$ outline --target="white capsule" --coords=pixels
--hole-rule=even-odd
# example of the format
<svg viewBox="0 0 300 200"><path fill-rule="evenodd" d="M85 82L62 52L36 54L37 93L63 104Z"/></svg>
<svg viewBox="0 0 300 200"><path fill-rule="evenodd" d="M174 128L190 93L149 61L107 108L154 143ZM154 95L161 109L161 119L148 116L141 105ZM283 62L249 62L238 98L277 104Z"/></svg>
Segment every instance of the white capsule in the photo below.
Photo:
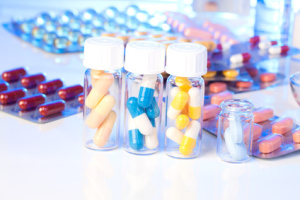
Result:
<svg viewBox="0 0 300 200"><path fill-rule="evenodd" d="M175 142L180 145L181 142L184 135L182 132L174 127L171 127L167 129L166 134L169 139Z"/></svg>
<svg viewBox="0 0 300 200"><path fill-rule="evenodd" d="M157 129L154 125L153 130L153 131L150 135L146 135L145 138L145 146L149 149L153 149L157 148L159 143L158 141L157 130Z"/></svg>
<svg viewBox="0 0 300 200"><path fill-rule="evenodd" d="M247 150L245 145L244 142L240 143L234 143L234 142L232 138L230 133L230 129L228 128L225 130L224 137L227 148L228 151L233 160L238 161L245 159L247 156Z"/></svg>
<svg viewBox="0 0 300 200"><path fill-rule="evenodd" d="M172 100L180 90L179 87L173 87L171 90L170 95L171 93Z"/></svg>
<svg viewBox="0 0 300 200"><path fill-rule="evenodd" d="M189 124L186 130L185 135L186 136L194 139L198 139L197 138L200 132L201 126L201 125L198 121L194 120L192 120Z"/></svg>
<svg viewBox="0 0 300 200"><path fill-rule="evenodd" d="M243 62L243 58L242 54L234 54L236 55L232 55L230 58L230 62L233 63L242 63Z"/></svg>
<svg viewBox="0 0 300 200"><path fill-rule="evenodd" d="M201 92L199 88L191 88L188 92L190 98L189 99L189 106L192 107L197 107L201 106Z"/></svg>
<svg viewBox="0 0 300 200"><path fill-rule="evenodd" d="M232 44L229 42L226 42L218 44L217 48L221 51L227 51L229 48L230 50L230 48Z"/></svg>
<svg viewBox="0 0 300 200"><path fill-rule="evenodd" d="M241 120L242 119L238 116L236 116L232 114L232 116L231 114L228 120L229 120L229 125L232 138L233 142L235 143L239 143L243 142L243 130Z"/></svg>
<svg viewBox="0 0 300 200"><path fill-rule="evenodd" d="M289 51L289 47L285 45L283 46L278 46L270 47L269 49L269 53L272 54L276 54L287 53Z"/></svg>
<svg viewBox="0 0 300 200"><path fill-rule="evenodd" d="M144 113L140 115L134 118L133 117L134 121L134 122L137 126L141 134L145 135L149 135L153 132L153 128L151 122L150 122L148 117L147 117L146 113Z"/></svg>
<svg viewBox="0 0 300 200"><path fill-rule="evenodd" d="M143 87L154 89L155 89L156 79L157 81L157 75L144 75L140 86Z"/></svg>

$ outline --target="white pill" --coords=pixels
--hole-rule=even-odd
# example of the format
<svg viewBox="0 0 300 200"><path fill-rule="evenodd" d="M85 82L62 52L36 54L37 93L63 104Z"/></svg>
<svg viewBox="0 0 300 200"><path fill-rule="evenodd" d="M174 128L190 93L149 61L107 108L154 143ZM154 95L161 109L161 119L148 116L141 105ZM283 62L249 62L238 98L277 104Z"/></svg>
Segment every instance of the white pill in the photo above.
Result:
<svg viewBox="0 0 300 200"><path fill-rule="evenodd" d="M178 144L180 144L184 135L182 132L174 127L171 127L167 129L166 134L169 139L177 143Z"/></svg>
<svg viewBox="0 0 300 200"><path fill-rule="evenodd" d="M244 142L240 143L234 143L234 142L231 136L230 132L230 128L227 128L225 131L224 135L225 141L227 148L228 151L233 160L238 161L240 161L246 158L247 156L247 150L245 145Z"/></svg>
<svg viewBox="0 0 300 200"><path fill-rule="evenodd" d="M229 122L230 132L234 143L239 143L243 142L243 136L244 138L242 125L241 120L242 119L238 116L232 114L231 116L230 114L229 120L228 118Z"/></svg>

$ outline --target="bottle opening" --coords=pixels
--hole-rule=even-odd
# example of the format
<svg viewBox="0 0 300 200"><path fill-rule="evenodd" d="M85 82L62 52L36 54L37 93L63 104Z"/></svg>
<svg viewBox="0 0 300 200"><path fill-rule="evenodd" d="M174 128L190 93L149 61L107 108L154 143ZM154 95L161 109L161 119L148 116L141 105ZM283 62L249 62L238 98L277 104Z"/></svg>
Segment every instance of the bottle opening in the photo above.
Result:
<svg viewBox="0 0 300 200"><path fill-rule="evenodd" d="M221 108L226 111L229 112L233 112L238 113L243 112L248 113L253 112L254 108L253 104L250 102L246 100L236 99L228 99L230 100L226 100L221 103Z"/></svg>

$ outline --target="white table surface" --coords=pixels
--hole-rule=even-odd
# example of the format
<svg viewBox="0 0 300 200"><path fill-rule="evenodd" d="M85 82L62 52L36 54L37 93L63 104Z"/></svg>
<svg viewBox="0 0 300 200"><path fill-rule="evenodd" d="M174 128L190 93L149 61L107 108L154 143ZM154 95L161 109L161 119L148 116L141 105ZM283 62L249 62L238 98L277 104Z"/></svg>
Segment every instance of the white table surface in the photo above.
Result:
<svg viewBox="0 0 300 200"><path fill-rule="evenodd" d="M202 153L198 158L190 160L179 160L171 158L165 155L161 147L159 152L150 156L137 156L129 154L120 148L110 152L97 152L86 149L83 145L82 136L82 118L81 114L76 115L44 125L37 125L1 112L0 113L0 200L9 200L26 199L31 200L75 200L80 199L97 200L102 199L124 199L128 200L141 199L164 199L168 200L179 199L226 199L230 200L241 199L268 199L277 200L299 198L300 162L300 151L271 160L252 158L250 162L243 164L231 164L220 161L216 155L216 137L203 132ZM0 28L0 72L5 70L24 65L30 67L29 73L45 72L48 79L62 77L66 85L83 83L83 75L85 70L81 65L80 54L55 55L46 53L18 39ZM286 115L294 117L300 125L300 109L293 98L288 84L270 89L236 95L234 97L250 99L255 106L268 105L273 107L277 115ZM300 70L300 64L291 60L291 70L286 69L288 74Z"/></svg>

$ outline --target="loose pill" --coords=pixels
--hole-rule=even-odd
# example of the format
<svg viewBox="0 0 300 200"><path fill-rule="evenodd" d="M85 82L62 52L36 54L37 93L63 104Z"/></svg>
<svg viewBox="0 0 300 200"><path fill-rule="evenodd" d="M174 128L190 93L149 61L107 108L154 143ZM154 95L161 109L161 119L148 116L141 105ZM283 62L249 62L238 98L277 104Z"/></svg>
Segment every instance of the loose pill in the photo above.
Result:
<svg viewBox="0 0 300 200"><path fill-rule="evenodd" d="M104 73L99 76L98 80L96 80L94 85L92 89L85 100L85 105L89 108L94 108L98 105L102 98L106 95L114 80L114 78L112 74L108 73Z"/></svg>
<svg viewBox="0 0 300 200"><path fill-rule="evenodd" d="M148 135L145 135L145 146L149 149L153 149L157 148L159 143L158 140L157 133L157 129L155 123L155 119L151 118L150 117L151 124L152 122L153 130L152 134Z"/></svg>
<svg viewBox="0 0 300 200"><path fill-rule="evenodd" d="M243 63L248 62L251 58L251 54L247 53L242 53L240 54L236 54L231 56L230 58L230 62L233 63Z"/></svg>
<svg viewBox="0 0 300 200"><path fill-rule="evenodd" d="M211 97L211 104L213 104L220 105L224 100L233 99L233 97L232 93L229 92L229 91L226 91L219 93Z"/></svg>
<svg viewBox="0 0 300 200"><path fill-rule="evenodd" d="M79 94L77 101L78 99L78 101L82 106L84 103L84 95L82 93L80 96Z"/></svg>
<svg viewBox="0 0 300 200"><path fill-rule="evenodd" d="M21 83L23 87L27 88L31 88L35 87L40 83L44 81L45 81L45 76L42 74L34 74L36 75L31 75L25 76L21 78Z"/></svg>
<svg viewBox="0 0 300 200"><path fill-rule="evenodd" d="M184 134L179 130L174 127L171 127L167 129L166 134L169 139L177 143L177 144L181 144Z"/></svg>
<svg viewBox="0 0 300 200"><path fill-rule="evenodd" d="M264 107L257 109L253 112L254 118L254 123L258 123L263 122L273 117L274 117L274 113L273 109L267 107Z"/></svg>
<svg viewBox="0 0 300 200"><path fill-rule="evenodd" d="M183 114L179 115L176 119L176 123L175 121L176 128L180 130L184 129L188 126L189 122L189 117L186 115Z"/></svg>
<svg viewBox="0 0 300 200"><path fill-rule="evenodd" d="M231 133L230 128L226 128L224 135L225 142L227 147L227 149L232 159L236 161L240 161L246 158L247 156L247 150L245 145L244 142L239 143L235 143L232 137Z"/></svg>
<svg viewBox="0 0 300 200"><path fill-rule="evenodd" d="M191 82L187 79L189 78L183 77L176 77L175 79L175 83L180 89L181 90L187 92L188 92L191 87L192 87Z"/></svg>
<svg viewBox="0 0 300 200"><path fill-rule="evenodd" d="M79 94L83 92L83 87L80 85L76 85L72 86L63 88L58 91L58 95L61 99L66 100L72 99Z"/></svg>
<svg viewBox="0 0 300 200"><path fill-rule="evenodd" d="M282 136L277 134L272 134L258 141L259 147L259 151L262 153L266 153L264 154L270 153L274 151L279 148L280 148L282 141Z"/></svg>
<svg viewBox="0 0 300 200"><path fill-rule="evenodd" d="M0 103L3 104L9 104L14 103L19 99L25 96L27 91L26 89L18 89L14 90L3 92L0 94Z"/></svg>
<svg viewBox="0 0 300 200"><path fill-rule="evenodd" d="M221 51L226 51L230 49L231 47L231 43L227 42L222 42L224 43L220 43L217 45L217 49Z"/></svg>
<svg viewBox="0 0 300 200"><path fill-rule="evenodd" d="M144 75L142 80L139 92L138 103L142 108L147 108L151 105L153 98L153 97L155 90L155 86L157 78L157 75Z"/></svg>
<svg viewBox="0 0 300 200"><path fill-rule="evenodd" d="M278 46L270 47L269 49L269 53L272 54L276 54L274 55L279 54L284 54L288 52L289 51L289 47L285 45L283 46Z"/></svg>
<svg viewBox="0 0 300 200"><path fill-rule="evenodd" d="M258 46L260 49L266 49L272 46L277 44L277 41L263 41L259 43Z"/></svg>
<svg viewBox="0 0 300 200"><path fill-rule="evenodd" d="M136 150L140 150L143 146L144 137L140 132L135 122L129 114L128 119L128 123L129 135L128 133L129 139L129 144L132 149Z"/></svg>
<svg viewBox="0 0 300 200"><path fill-rule="evenodd" d="M242 123L241 121L241 117L237 116L238 115L230 114L228 120L229 120L229 124L230 132L232 139L233 143L242 143L243 141L244 136L243 131Z"/></svg>
<svg viewBox="0 0 300 200"><path fill-rule="evenodd" d="M291 131L294 125L294 122L292 118L284 117L282 118L281 118L275 122L272 126L272 133L274 133L281 134L281 135L285 134L290 131Z"/></svg>
<svg viewBox="0 0 300 200"><path fill-rule="evenodd" d="M106 118L103 122L99 127L96 132L93 138L93 141L96 146L101 147L105 146L107 143L109 139L115 123L117 116L115 111L110 111L110 112Z"/></svg>
<svg viewBox="0 0 300 200"><path fill-rule="evenodd" d="M237 70L225 70L221 73L226 77L230 78L234 78L238 76L239 75L239 71Z"/></svg>
<svg viewBox="0 0 300 200"><path fill-rule="evenodd" d="M19 68L15 69L3 72L2 75L2 79L5 81L9 82L13 82L18 81L21 77L25 76L27 72L26 71L24 68Z"/></svg>
<svg viewBox="0 0 300 200"><path fill-rule="evenodd" d="M210 118L215 117L219 114L221 110L220 106L212 104L211 105L207 105L203 107L203 120L206 120Z"/></svg>
<svg viewBox="0 0 300 200"><path fill-rule="evenodd" d="M138 105L138 101L136 97L130 97L127 101L127 103L126 104L130 114L138 128L140 132L144 135L150 135L153 131L153 127L149 119L146 114L144 109Z"/></svg>
<svg viewBox="0 0 300 200"><path fill-rule="evenodd" d="M199 134L200 133L201 125L198 121L194 120L192 120L189 124L183 137L182 141L181 141L179 150L181 153L182 154L186 156L191 154L196 145L196 141Z"/></svg>
<svg viewBox="0 0 300 200"><path fill-rule="evenodd" d="M293 134L293 141L296 143L300 143L300 130L296 130Z"/></svg>
<svg viewBox="0 0 300 200"><path fill-rule="evenodd" d="M56 79L51 81L40 83L38 86L38 91L41 93L45 94L49 94L55 92L55 91L63 86L63 82L59 79Z"/></svg>
<svg viewBox="0 0 300 200"><path fill-rule="evenodd" d="M266 35L263 35L259 36L255 36L249 39L249 42L253 44L256 44L260 42L260 41L264 41L268 40L268 37Z"/></svg>
<svg viewBox="0 0 300 200"><path fill-rule="evenodd" d="M215 83L211 83L209 86L209 88L210 92L215 93L223 92L223 91L227 90L227 84L222 82L213 82Z"/></svg>
<svg viewBox="0 0 300 200"><path fill-rule="evenodd" d="M46 99L46 96L43 94L39 95L36 95L28 97L23 98L19 100L18 104L21 110L28 110L33 109L40 105L45 103Z"/></svg>
<svg viewBox="0 0 300 200"><path fill-rule="evenodd" d="M268 72L260 74L260 78L261 82L272 82L276 80L276 73L273 73Z"/></svg>
<svg viewBox="0 0 300 200"><path fill-rule="evenodd" d="M8 88L9 84L7 82L4 82L0 83L0 93L4 91L8 90Z"/></svg>
<svg viewBox="0 0 300 200"><path fill-rule="evenodd" d="M47 116L48 116L62 112L65 108L65 102L61 100L57 100L59 101L56 101L44 104L41 105L38 110L41 115L46 117Z"/></svg>
<svg viewBox="0 0 300 200"><path fill-rule="evenodd" d="M154 96L151 104L147 109L146 107L146 113L148 117L153 119L159 116L160 115L160 111L156 100Z"/></svg>
<svg viewBox="0 0 300 200"><path fill-rule="evenodd" d="M209 71L204 75L202 76L205 78L210 78L214 77L217 73L216 71Z"/></svg>
<svg viewBox="0 0 300 200"><path fill-rule="evenodd" d="M171 103L171 104L168 110L167 115L170 119L176 119L176 118L181 112L185 106L189 99L189 96L187 92L181 91L179 92L178 92Z"/></svg>
<svg viewBox="0 0 300 200"><path fill-rule="evenodd" d="M98 128L106 118L107 116L115 105L116 103L116 101L114 97L110 95L107 95L103 97L103 98L97 106L91 112L88 116L86 120L86 122L87 126L93 129Z"/></svg>
<svg viewBox="0 0 300 200"><path fill-rule="evenodd" d="M201 116L201 92L199 88L191 88L188 93L190 98L189 97L188 107L189 117L194 120L196 120L200 118Z"/></svg>
<svg viewBox="0 0 300 200"><path fill-rule="evenodd" d="M252 82L250 81L237 81L236 84L237 87L240 88L248 88L252 87Z"/></svg>
<svg viewBox="0 0 300 200"><path fill-rule="evenodd" d="M254 141L258 140L262 133L262 126L259 125L254 123L253 128L252 141ZM246 124L243 129L244 135L244 142L246 143L248 142L250 138L249 139L250 129L250 125L248 124Z"/></svg>

